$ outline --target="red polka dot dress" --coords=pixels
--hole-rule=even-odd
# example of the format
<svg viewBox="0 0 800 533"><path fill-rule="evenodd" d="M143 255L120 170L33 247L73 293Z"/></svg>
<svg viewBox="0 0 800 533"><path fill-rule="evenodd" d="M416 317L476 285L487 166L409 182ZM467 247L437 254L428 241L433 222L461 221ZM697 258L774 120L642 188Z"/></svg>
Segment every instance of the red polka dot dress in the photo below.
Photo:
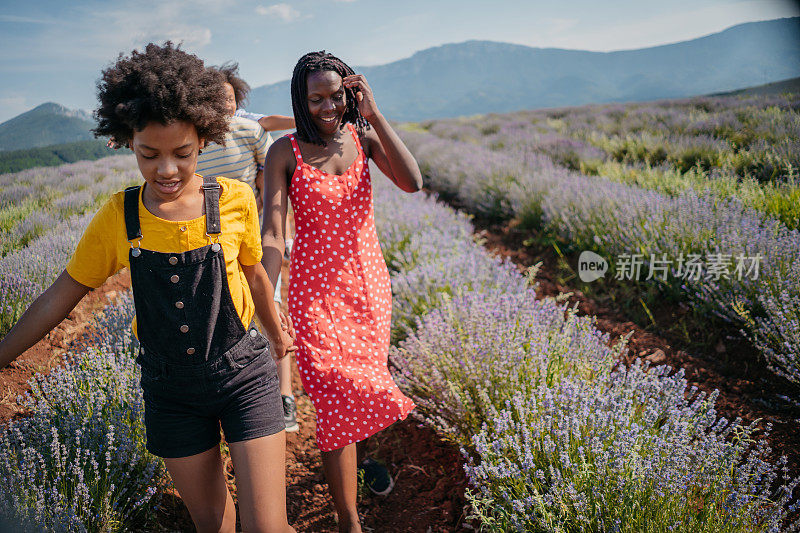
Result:
<svg viewBox="0 0 800 533"><path fill-rule="evenodd" d="M358 156L344 174L334 175L323 172L304 162L294 135L289 135L297 165L291 181L289 194L294 212L296 232L292 250L288 307L297 333L297 360L303 385L313 402L317 415L317 443L320 450L331 451L366 438L407 415L415 404L396 387L387 366L392 301L389 275L375 231L370 176L367 161L354 126L347 124L358 149Z"/></svg>

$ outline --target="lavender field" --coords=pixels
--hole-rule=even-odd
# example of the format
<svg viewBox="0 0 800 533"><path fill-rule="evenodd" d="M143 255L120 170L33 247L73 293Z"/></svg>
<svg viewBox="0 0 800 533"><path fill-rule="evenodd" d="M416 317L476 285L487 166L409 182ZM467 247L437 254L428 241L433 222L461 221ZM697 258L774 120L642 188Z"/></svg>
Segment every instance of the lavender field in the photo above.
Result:
<svg viewBox="0 0 800 533"><path fill-rule="evenodd" d="M787 94L782 96L708 97L650 103L619 104L521 112L507 115L490 115L472 119L458 119L419 123L416 128L443 138L477 144L524 159L533 154L543 154L559 166L588 175L599 175L616 182L633 184L674 196L689 189L723 198L735 197L747 206L774 216L791 228L797 228L800 212L800 95Z"/></svg>
<svg viewBox="0 0 800 533"><path fill-rule="evenodd" d="M133 156L115 156L91 162L81 162L54 167L35 168L16 173L0 174L0 336L5 334L33 300L51 284L64 268L91 216L111 194L139 181L140 177Z"/></svg>
<svg viewBox="0 0 800 533"><path fill-rule="evenodd" d="M475 239L469 218L422 194L407 196L376 178L374 197L379 236L391 275L394 301L390 358L397 383L419 404L415 416L462 449L473 514L486 531L703 531L736 532L798 530L800 523L788 524L788 517L798 510L798 481L787 476L785 459L773 461L767 443L755 426L721 418L714 409L715 398L689 388L682 374L666 367L624 366L617 363L626 341L613 342L595 328L593 317L581 317L560 298L537 299L534 270L522 275L513 265L488 253ZM124 295L97 315L97 335L65 358L64 367L31 381L32 393L22 401L33 414L0 429L0 519L50 531L152 531L164 473L162 464L144 450L141 393L130 324L133 308L130 295ZM86 217L73 219L71 234L62 225L46 228L40 237L0 259L2 279L30 280L34 295L63 267ZM541 155L533 163L555 176L570 175ZM520 191L514 203L476 203L510 213L525 201ZM463 179L453 190L486 187L474 180ZM504 165L506 155L488 150L485 155Z"/></svg>
<svg viewBox="0 0 800 533"><path fill-rule="evenodd" d="M402 136L419 161L431 189L484 219L511 223L516 227L551 236L572 249L593 251L610 260L616 258L638 261L637 279L653 285L661 294L690 303L698 316L711 317L748 341L760 353L762 364L781 377L800 386L800 234L797 229L800 212L800 184L798 178L800 115L800 96L708 97L677 101L546 110L409 124Z"/></svg>

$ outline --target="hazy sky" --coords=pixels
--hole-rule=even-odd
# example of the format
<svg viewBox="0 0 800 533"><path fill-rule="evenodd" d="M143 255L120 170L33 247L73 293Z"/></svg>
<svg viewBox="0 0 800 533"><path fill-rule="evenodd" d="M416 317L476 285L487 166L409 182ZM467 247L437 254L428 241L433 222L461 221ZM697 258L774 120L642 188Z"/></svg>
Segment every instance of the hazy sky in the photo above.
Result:
<svg viewBox="0 0 800 533"><path fill-rule="evenodd" d="M306 51L328 49L352 65L376 65L407 57L419 50L442 44L476 39L508 42L532 46L606 51L644 47L697 38L745 22L800 15L797 2L785 0L628 0L599 2L595 0L538 1L434 0L298 0L284 3L243 0L146 0L130 1L0 0L0 123L43 102L54 101L70 107L91 110L95 104L95 83L101 70L120 54L151 41L175 40L213 65L232 59L239 62L241 74L253 87L289 78L296 59Z"/></svg>

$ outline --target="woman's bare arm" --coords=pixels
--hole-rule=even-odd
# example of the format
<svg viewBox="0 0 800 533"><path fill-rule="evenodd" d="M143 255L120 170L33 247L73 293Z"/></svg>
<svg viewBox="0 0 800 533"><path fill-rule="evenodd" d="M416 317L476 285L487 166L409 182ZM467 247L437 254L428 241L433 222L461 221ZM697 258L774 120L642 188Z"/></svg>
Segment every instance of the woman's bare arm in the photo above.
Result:
<svg viewBox="0 0 800 533"><path fill-rule="evenodd" d="M267 115L259 119L258 122L265 131L276 131L294 129L296 128L295 119L292 117L281 115Z"/></svg>
<svg viewBox="0 0 800 533"><path fill-rule="evenodd" d="M373 159L381 171L401 189L406 192L415 192L421 190L423 183L421 173L415 159L383 115L379 111L371 89L363 75L346 76L343 81L344 85L357 91L357 97L359 101L359 111L372 127L365 135L365 148L369 157Z"/></svg>
<svg viewBox="0 0 800 533"><path fill-rule="evenodd" d="M264 191L261 231L262 249L263 253L262 264L274 287L281 268L285 245L286 220L288 208L288 182L295 165L294 157L289 139L281 137L270 148L266 158L264 172Z"/></svg>
<svg viewBox="0 0 800 533"><path fill-rule="evenodd" d="M242 270L248 282L258 317L261 323L265 327L267 335L273 346L273 350L279 360L287 354L297 349L293 345L293 341L288 331L288 324L286 331L282 327L282 322L278 312L273 302L274 292L273 287L261 263L253 265L242 265Z"/></svg>

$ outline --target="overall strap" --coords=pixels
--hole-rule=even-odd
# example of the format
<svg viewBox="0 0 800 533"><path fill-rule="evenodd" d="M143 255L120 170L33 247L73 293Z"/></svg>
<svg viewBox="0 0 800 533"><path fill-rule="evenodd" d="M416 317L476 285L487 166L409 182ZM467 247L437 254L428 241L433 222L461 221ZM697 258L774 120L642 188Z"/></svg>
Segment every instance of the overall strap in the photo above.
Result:
<svg viewBox="0 0 800 533"><path fill-rule="evenodd" d="M299 166L303 161L299 146L293 134L288 134L296 160Z"/></svg>
<svg viewBox="0 0 800 533"><path fill-rule="evenodd" d="M124 217L126 228L128 242L142 238L139 216L139 195L141 186L133 186L125 189L124 194Z"/></svg>
<svg viewBox="0 0 800 533"><path fill-rule="evenodd" d="M221 234L221 226L219 202L221 187L215 177L204 176L202 188L204 195L206 222L206 232L209 236Z"/></svg>

